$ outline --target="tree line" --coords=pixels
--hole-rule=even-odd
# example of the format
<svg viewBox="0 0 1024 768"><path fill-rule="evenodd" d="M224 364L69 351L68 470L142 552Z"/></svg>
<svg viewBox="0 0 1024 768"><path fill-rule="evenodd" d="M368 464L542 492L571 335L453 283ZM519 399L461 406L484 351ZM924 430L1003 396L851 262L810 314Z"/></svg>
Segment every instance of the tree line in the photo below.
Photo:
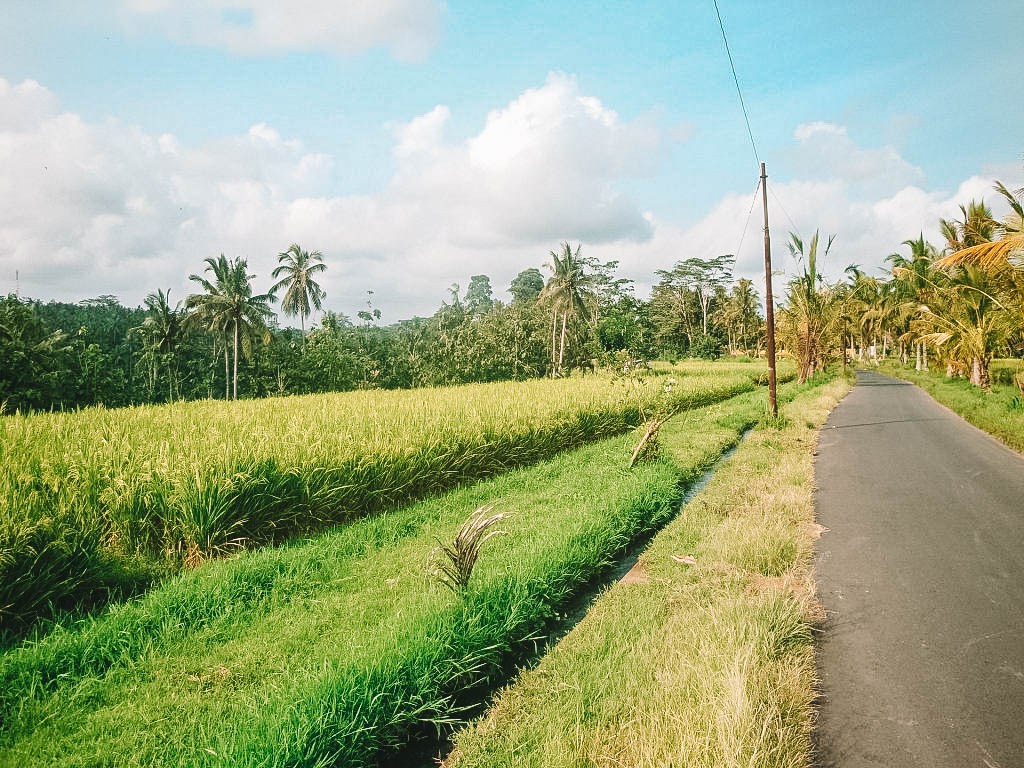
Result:
<svg viewBox="0 0 1024 768"><path fill-rule="evenodd" d="M679 260L671 269L659 271L649 299L636 297L632 281L616 276L617 261L601 262L566 243L549 253L545 273L535 266L522 270L510 284L511 302L495 300L488 275L471 275L465 292L455 283L434 315L385 324L369 290L366 305L351 317L328 308L317 325L306 326L312 313L324 310L326 297L317 280L328 267L322 254L293 245L279 255L269 291L258 294L245 258L207 258L202 273L189 275L198 290L173 305L169 291L152 291L142 307L128 308L108 294L74 304L22 299L12 294L0 301L0 405L4 411L67 409L98 404L113 406L205 398L259 397L368 388L404 388L565 375L608 363L685 356L715 358L724 353L761 355L765 331L758 295L751 280L733 278L733 255ZM788 248L801 269L787 284L775 319L780 348L796 361L801 381L833 361L897 358L921 369L934 364L987 390L994 355L1021 356L1024 342L1024 189L1012 192L999 182L994 188L1011 210L1001 221L982 200L960 206L960 217L938 222L945 243L937 248L922 236L903 242L906 251L889 254L884 275L872 277L855 264L847 267L842 280L827 282L819 269L835 241L791 233ZM280 293L280 313L299 318L299 328L283 327L274 309Z"/></svg>
<svg viewBox="0 0 1024 768"><path fill-rule="evenodd" d="M791 232L789 250L801 266L801 273L788 284L784 304L778 315L777 327L782 343L796 359L801 380L839 356L871 360L896 358L921 370L937 365L950 377L962 377L985 391L991 388L990 364L995 356L1020 357L1024 352L1024 188L1011 192L1001 181L993 188L1010 208L1003 219L996 219L987 203L972 200L960 207L960 216L938 221L944 242L940 247L927 242L923 235L903 242L904 250L886 257L887 271L883 276L869 276L857 264L846 267L844 280L825 282L818 267L831 248L834 236L829 238L822 251L817 231L807 243ZM1017 373L1016 382L1024 397L1024 373Z"/></svg>
<svg viewBox="0 0 1024 768"><path fill-rule="evenodd" d="M327 308L326 295L318 282L329 265L322 254L293 244L279 255L269 291L258 294L246 258L208 257L201 272L189 276L197 291L175 303L167 289L148 293L142 307L128 308L108 294L74 304L23 299L11 294L0 301L0 403L6 411L72 409L97 404L113 406L206 398L258 397L367 388L403 388L565 375L618 360L689 356L716 357L725 351L758 354L764 337L758 297L750 280L733 280L731 255L707 259L689 258L662 272L649 300L636 297L632 281L616 275L618 264L586 257L581 246L564 243L549 253L544 269L526 267L510 283L511 302L496 301L488 275L472 275L464 292L456 283L434 314L385 324L369 290L365 307L350 316ZM299 318L299 328L283 326L275 306L285 318ZM322 312L319 324L308 324L313 311Z"/></svg>

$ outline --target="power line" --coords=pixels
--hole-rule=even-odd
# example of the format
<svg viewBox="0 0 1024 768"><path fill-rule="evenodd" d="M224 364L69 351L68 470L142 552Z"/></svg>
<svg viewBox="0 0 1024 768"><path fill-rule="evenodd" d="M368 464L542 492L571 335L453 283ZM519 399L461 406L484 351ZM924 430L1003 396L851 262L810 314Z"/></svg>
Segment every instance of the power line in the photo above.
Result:
<svg viewBox="0 0 1024 768"><path fill-rule="evenodd" d="M718 5L717 0L713 0L727 54L746 125L747 130L757 165L760 166L760 161L750 124L749 115L742 94L731 51Z"/></svg>
<svg viewBox="0 0 1024 768"><path fill-rule="evenodd" d="M769 191L772 195L776 202L782 210L784 214L798 236L803 237L798 227L788 213L780 198L775 193L773 188L769 187Z"/></svg>
<svg viewBox="0 0 1024 768"><path fill-rule="evenodd" d="M739 244L734 254L737 259L740 259L740 254L752 213L757 201L757 194L760 188L760 178L759 178L754 190L751 204L742 232Z"/></svg>

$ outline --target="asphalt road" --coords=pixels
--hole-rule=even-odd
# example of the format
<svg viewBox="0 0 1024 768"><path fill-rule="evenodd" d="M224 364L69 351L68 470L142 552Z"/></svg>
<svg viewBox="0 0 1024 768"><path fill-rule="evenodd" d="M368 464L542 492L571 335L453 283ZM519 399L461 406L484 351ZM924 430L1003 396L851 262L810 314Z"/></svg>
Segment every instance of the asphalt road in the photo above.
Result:
<svg viewBox="0 0 1024 768"><path fill-rule="evenodd" d="M818 648L819 718L816 734L817 765L859 768L866 766L1015 768L1024 765L1024 459L933 401L918 387L871 372L860 372L857 385L833 412L821 433L816 468L817 521L828 529L819 539L816 566L820 598L828 616Z"/></svg>

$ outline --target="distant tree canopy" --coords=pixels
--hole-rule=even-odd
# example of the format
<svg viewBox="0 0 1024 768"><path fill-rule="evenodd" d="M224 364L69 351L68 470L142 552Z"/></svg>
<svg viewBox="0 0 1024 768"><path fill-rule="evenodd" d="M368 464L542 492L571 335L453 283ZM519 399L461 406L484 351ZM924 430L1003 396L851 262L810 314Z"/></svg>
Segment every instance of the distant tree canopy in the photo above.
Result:
<svg viewBox="0 0 1024 768"><path fill-rule="evenodd" d="M492 290L489 276L480 274L472 276L465 296L465 303L470 314L477 315L489 311L493 305Z"/></svg>
<svg viewBox="0 0 1024 768"><path fill-rule="evenodd" d="M371 290L353 318L326 308L324 293L317 281L329 265L321 254L293 244L279 255L271 292L259 294L245 259L221 256L203 261L204 270L190 276L198 292L175 301L166 290L151 291L141 308L126 308L109 294L75 304L24 300L11 295L0 301L0 402L7 411L160 402L177 399L250 397L370 388L398 388L549 376L623 356L647 359L657 355L716 354L725 346L750 350L756 347L761 323L751 283L740 281L734 299L723 288L729 281L730 257L680 262L657 287L651 301L634 297L631 280L616 276L617 261L602 262L587 256L580 245L565 243L548 255L549 278L535 266L523 270L510 282L511 303L495 300L489 275L471 275L464 292L454 283L435 314L384 325ZM298 317L300 329L282 328L272 308L277 299L284 316ZM307 322L315 310L325 310L318 324Z"/></svg>
<svg viewBox="0 0 1024 768"><path fill-rule="evenodd" d="M520 272L512 281L509 290L515 301L529 301L536 300L539 296L544 287L545 282L540 270L534 267L531 267Z"/></svg>

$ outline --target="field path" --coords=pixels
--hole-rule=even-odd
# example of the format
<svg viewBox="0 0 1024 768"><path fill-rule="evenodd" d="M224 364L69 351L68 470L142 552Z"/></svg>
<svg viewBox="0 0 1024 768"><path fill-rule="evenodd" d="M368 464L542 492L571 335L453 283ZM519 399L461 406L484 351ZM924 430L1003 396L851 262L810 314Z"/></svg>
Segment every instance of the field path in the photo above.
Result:
<svg viewBox="0 0 1024 768"><path fill-rule="evenodd" d="M818 765L857 768L868 766L970 766L1004 768L1024 765L1024 459L942 407L916 386L872 372L860 372L857 385L831 415L821 432L816 471L818 522L828 529L820 538L816 566L820 596L828 617L817 652L821 694L816 742Z"/></svg>

